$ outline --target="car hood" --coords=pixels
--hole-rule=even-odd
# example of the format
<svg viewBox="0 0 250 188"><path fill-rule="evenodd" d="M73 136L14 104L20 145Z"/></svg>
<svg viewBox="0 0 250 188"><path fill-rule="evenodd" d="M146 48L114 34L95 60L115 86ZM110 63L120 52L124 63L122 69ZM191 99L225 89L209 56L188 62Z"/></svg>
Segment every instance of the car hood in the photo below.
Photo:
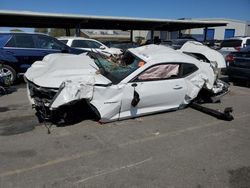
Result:
<svg viewBox="0 0 250 188"><path fill-rule="evenodd" d="M206 46L199 42L193 41L187 41L180 49L180 51L184 52L197 53L203 54L210 62L216 62L218 68L226 68L226 63L224 58L222 54L217 51Z"/></svg>
<svg viewBox="0 0 250 188"><path fill-rule="evenodd" d="M25 74L26 79L41 87L54 88L59 88L62 83L66 81L87 80L93 80L91 84L102 84L104 85L109 84L112 82L102 75L98 73L99 69L91 58L85 54L78 55L60 54L51 54L46 56L42 61L37 61L29 68Z"/></svg>

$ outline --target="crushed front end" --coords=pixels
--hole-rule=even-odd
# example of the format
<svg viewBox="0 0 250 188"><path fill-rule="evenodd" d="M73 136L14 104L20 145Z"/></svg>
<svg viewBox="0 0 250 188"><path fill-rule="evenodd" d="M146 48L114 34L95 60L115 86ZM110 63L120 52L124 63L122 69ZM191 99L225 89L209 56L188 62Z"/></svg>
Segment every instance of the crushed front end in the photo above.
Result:
<svg viewBox="0 0 250 188"><path fill-rule="evenodd" d="M47 121L49 122L53 121L53 110L50 109L51 104L52 104L56 97L59 90L58 88L49 88L41 87L29 81L27 81L27 86L28 96L32 104L32 107L36 109L36 114L40 123L41 122Z"/></svg>
<svg viewBox="0 0 250 188"><path fill-rule="evenodd" d="M26 79L27 84L28 96L31 102L33 107L36 111L36 115L38 118L39 122L49 122L55 124L64 124L68 121L74 121L78 116L82 118L87 117L94 119L98 119L98 113L95 111L93 111L93 108L89 103L93 95L93 88L94 88L92 79L86 79L84 82L80 79L76 81L71 80L63 81L59 88L53 88L41 87Z"/></svg>

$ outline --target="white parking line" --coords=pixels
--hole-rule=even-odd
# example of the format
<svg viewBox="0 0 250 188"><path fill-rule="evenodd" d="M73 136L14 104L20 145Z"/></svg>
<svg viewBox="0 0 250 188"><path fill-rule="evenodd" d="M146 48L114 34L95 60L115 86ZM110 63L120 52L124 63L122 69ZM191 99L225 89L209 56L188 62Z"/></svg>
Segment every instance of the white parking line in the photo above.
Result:
<svg viewBox="0 0 250 188"><path fill-rule="evenodd" d="M145 160L134 163L119 167L108 170L106 170L95 173L96 174L82 179L76 182L75 184L77 184L85 182L91 179L93 179L100 176L106 175L120 171L124 169L131 168L142 164L152 160L152 157L151 157L147 159L145 159Z"/></svg>

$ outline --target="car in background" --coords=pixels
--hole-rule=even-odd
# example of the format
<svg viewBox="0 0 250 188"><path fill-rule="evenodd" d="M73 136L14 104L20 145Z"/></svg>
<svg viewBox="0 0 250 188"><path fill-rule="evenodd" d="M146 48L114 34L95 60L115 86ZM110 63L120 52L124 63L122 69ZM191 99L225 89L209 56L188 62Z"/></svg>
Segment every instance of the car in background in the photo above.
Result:
<svg viewBox="0 0 250 188"><path fill-rule="evenodd" d="M205 45L211 48L216 50L220 49L220 47L222 40L219 40L213 39L211 40L207 40L204 42L202 43Z"/></svg>
<svg viewBox="0 0 250 188"><path fill-rule="evenodd" d="M105 45L97 40L80 37L59 37L58 40L59 40L65 44L71 47L72 47L85 50L88 51L100 52L106 54L108 54L117 55L122 53L122 50L117 48L110 48Z"/></svg>
<svg viewBox="0 0 250 188"><path fill-rule="evenodd" d="M225 58L229 53L239 51L241 51L239 50L247 46L248 45L250 45L250 37L233 37L235 38L230 38L223 41L221 43L219 51Z"/></svg>
<svg viewBox="0 0 250 188"><path fill-rule="evenodd" d="M13 84L19 75L23 75L26 71L35 61L42 60L46 55L54 53L62 53L79 54L85 52L82 50L71 48L54 38L44 34L32 33L11 33L8 32L4 33L0 33L0 62L3 66L2 69L5 75L9 75L8 76L10 80Z"/></svg>
<svg viewBox="0 0 250 188"><path fill-rule="evenodd" d="M172 44L171 45L173 49L180 49L186 42L191 41L198 41L192 38L177 38L179 39L175 39L171 40Z"/></svg>
<svg viewBox="0 0 250 188"><path fill-rule="evenodd" d="M226 56L227 68L227 73L229 77L230 80L234 82L239 81L250 81L250 46L248 46L236 52L232 52Z"/></svg>
<svg viewBox="0 0 250 188"><path fill-rule="evenodd" d="M139 47L139 44L135 43L136 42L124 41L105 41L107 42L102 42L110 48L118 48L122 50L123 51L125 51L130 48L134 48Z"/></svg>
<svg viewBox="0 0 250 188"><path fill-rule="evenodd" d="M176 50L181 48L186 42L191 41L197 41L196 39L188 37L183 37L185 38L180 38L169 40L161 41L159 44L172 48Z"/></svg>

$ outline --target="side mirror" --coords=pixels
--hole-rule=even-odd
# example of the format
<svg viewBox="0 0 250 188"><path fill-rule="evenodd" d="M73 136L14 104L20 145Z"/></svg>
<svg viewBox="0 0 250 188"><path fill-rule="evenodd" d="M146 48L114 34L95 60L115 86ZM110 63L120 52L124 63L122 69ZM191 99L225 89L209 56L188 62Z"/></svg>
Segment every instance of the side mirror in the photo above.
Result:
<svg viewBox="0 0 250 188"><path fill-rule="evenodd" d="M106 47L104 46L100 46L101 51L102 50L106 49Z"/></svg>
<svg viewBox="0 0 250 188"><path fill-rule="evenodd" d="M136 107L139 102L140 102L140 98L139 94L135 89L135 88L137 85L138 84L134 83L130 86L134 87L134 96L131 102L131 105L134 107Z"/></svg>

